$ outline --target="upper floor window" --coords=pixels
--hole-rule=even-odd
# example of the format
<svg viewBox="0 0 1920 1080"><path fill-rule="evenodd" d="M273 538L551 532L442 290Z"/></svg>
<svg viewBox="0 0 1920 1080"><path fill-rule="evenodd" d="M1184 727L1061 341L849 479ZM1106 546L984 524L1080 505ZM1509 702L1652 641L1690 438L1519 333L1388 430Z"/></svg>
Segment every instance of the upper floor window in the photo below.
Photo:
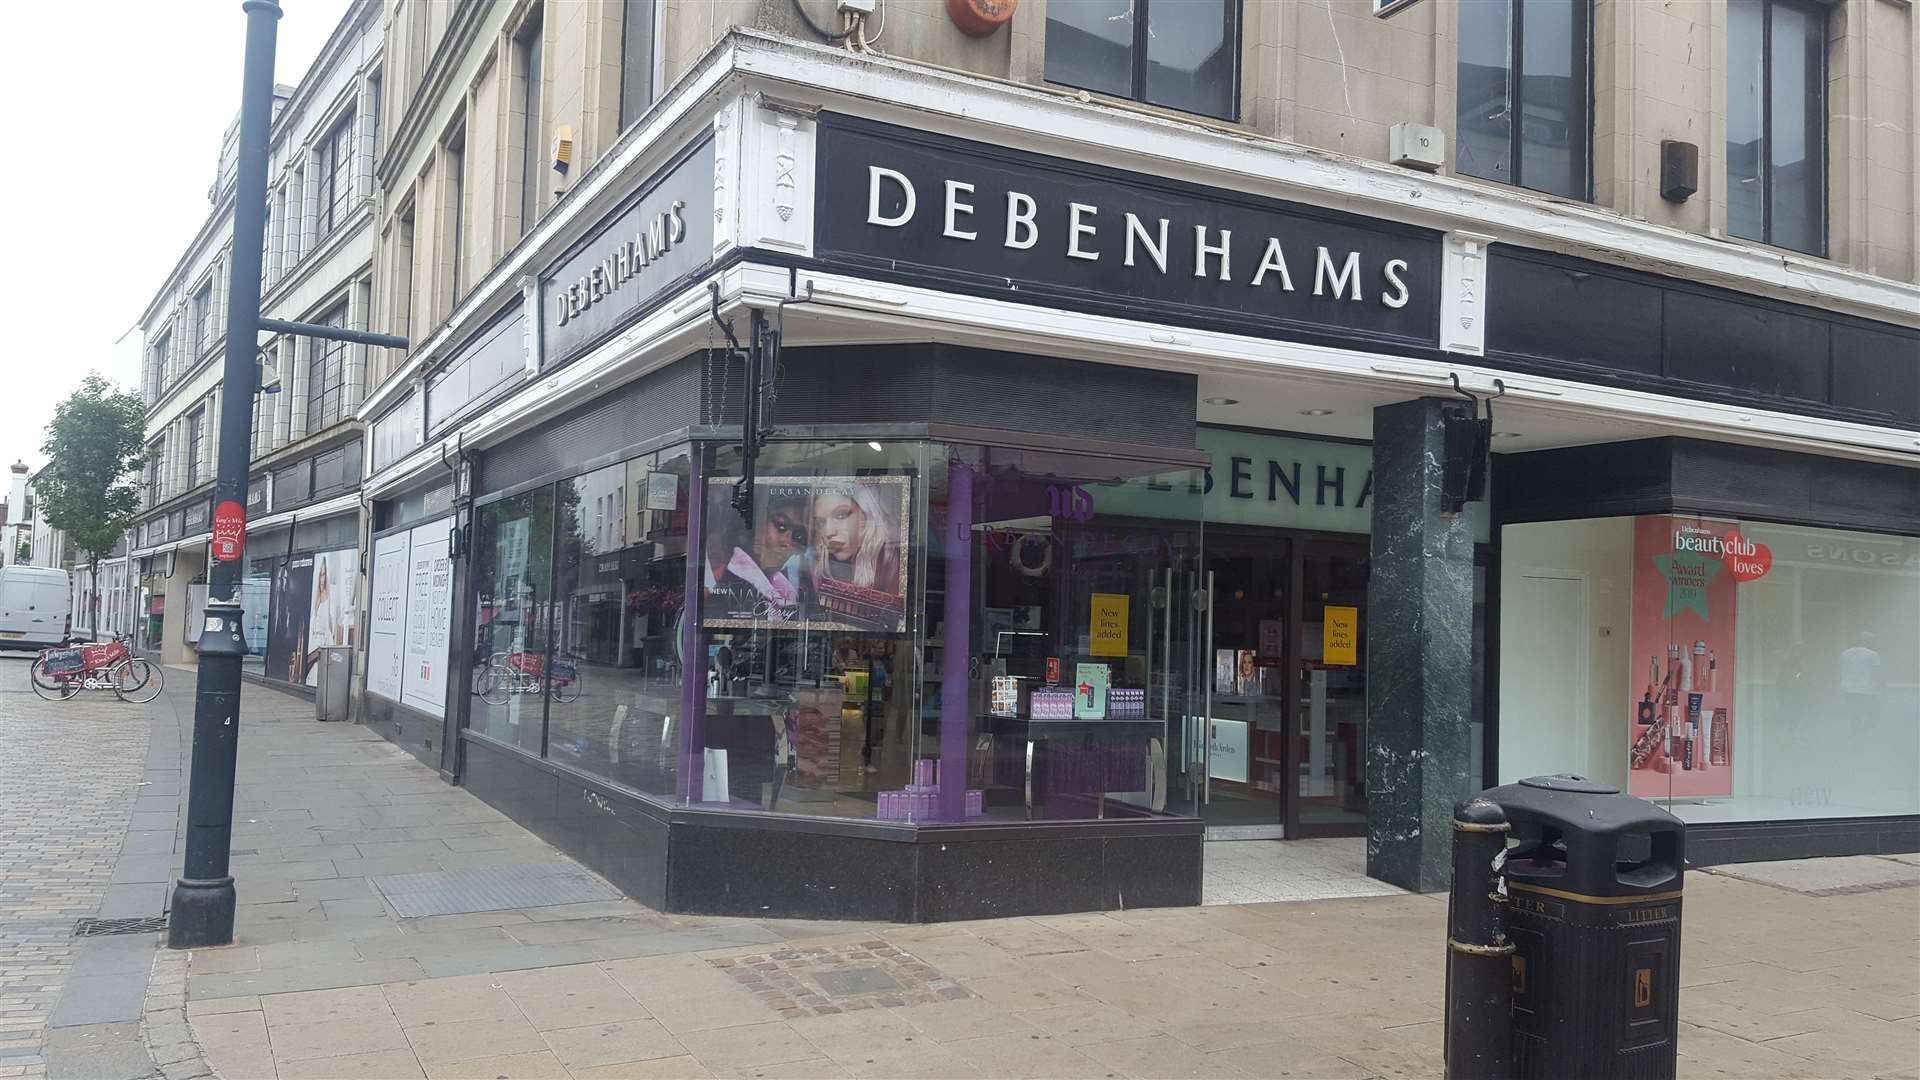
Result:
<svg viewBox="0 0 1920 1080"><path fill-rule="evenodd" d="M212 285L210 280L196 291L191 302L191 310L194 329L195 354L203 353L213 341L215 336L212 315Z"/></svg>
<svg viewBox="0 0 1920 1080"><path fill-rule="evenodd" d="M546 147L542 145L542 65L543 33L537 8L515 39L514 50L519 71L519 89L522 118L522 133L520 229L522 235L531 230L539 214L541 188L546 174Z"/></svg>
<svg viewBox="0 0 1920 1080"><path fill-rule="evenodd" d="M450 283L449 311L459 301L466 287L465 249L467 208L465 186L465 130L464 125L449 137L444 146L446 185L443 192L446 200L445 218L451 225L449 241Z"/></svg>
<svg viewBox="0 0 1920 1080"><path fill-rule="evenodd" d="M272 236L275 219L273 196L269 196L269 201L263 221L262 246L260 265L261 284L264 289L271 279Z"/></svg>
<svg viewBox="0 0 1920 1080"><path fill-rule="evenodd" d="M331 129L321 144L316 209L318 216L317 236L326 236L346 218L354 194L353 167L354 115L350 113Z"/></svg>
<svg viewBox="0 0 1920 1080"><path fill-rule="evenodd" d="M206 424L206 410L203 406L190 413L187 419L187 451L185 465L185 488L190 489L199 484L202 474L202 461Z"/></svg>
<svg viewBox="0 0 1920 1080"><path fill-rule="evenodd" d="M162 468L165 452L164 439L148 445L146 457L146 480L147 506L153 506L162 500L162 490L161 486Z"/></svg>
<svg viewBox="0 0 1920 1080"><path fill-rule="evenodd" d="M1240 0L1047 0L1045 36L1045 76L1048 81L1192 113L1232 120L1237 111Z"/></svg>
<svg viewBox="0 0 1920 1080"><path fill-rule="evenodd" d="M1590 185L1591 0L1459 0L1456 172L1502 182L1569 198L1587 199Z"/></svg>
<svg viewBox="0 0 1920 1080"><path fill-rule="evenodd" d="M1728 0L1727 229L1732 235L1814 254L1825 253L1826 17L1819 5L1788 0Z"/></svg>
<svg viewBox="0 0 1920 1080"><path fill-rule="evenodd" d="M623 129L644 113L652 103L654 95L654 35L656 15L656 0L622 0L621 67L619 125Z"/></svg>
<svg viewBox="0 0 1920 1080"><path fill-rule="evenodd" d="M307 392L307 434L314 434L341 420L346 375L347 344L338 340L311 339L309 349ZM317 320L320 325L339 328L347 327L347 306L342 302Z"/></svg>
<svg viewBox="0 0 1920 1080"><path fill-rule="evenodd" d="M170 344L170 332L159 336L151 347L149 369L149 390L151 400L157 402L166 385Z"/></svg>

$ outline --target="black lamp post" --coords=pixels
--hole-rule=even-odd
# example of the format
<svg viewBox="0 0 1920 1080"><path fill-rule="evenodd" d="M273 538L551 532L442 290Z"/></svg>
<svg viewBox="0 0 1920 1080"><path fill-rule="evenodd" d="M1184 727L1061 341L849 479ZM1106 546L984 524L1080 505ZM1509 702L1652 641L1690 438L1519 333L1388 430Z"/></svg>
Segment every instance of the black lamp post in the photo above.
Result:
<svg viewBox="0 0 1920 1080"><path fill-rule="evenodd" d="M282 12L275 0L244 0L247 24L221 405L220 438L215 487L214 540L205 617L198 648L200 662L195 711L184 870L174 889L170 908L169 943L172 948L211 947L233 942L236 895L229 864L244 641L238 597L251 440L251 407L257 381L254 367L260 323L261 271L277 25Z"/></svg>

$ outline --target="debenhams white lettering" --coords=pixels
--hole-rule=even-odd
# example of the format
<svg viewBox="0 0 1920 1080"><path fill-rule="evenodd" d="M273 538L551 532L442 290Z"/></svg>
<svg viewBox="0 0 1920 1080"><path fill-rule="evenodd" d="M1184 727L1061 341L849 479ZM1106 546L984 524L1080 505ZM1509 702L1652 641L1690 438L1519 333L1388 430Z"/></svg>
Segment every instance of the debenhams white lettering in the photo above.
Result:
<svg viewBox="0 0 1920 1080"><path fill-rule="evenodd" d="M580 316L594 305L609 298L619 287L635 277L685 239L686 227L682 213L686 203L675 199L666 211L654 216L632 239L623 241L601 260L593 264L576 281L556 290L555 297L557 325L563 326Z"/></svg>
<svg viewBox="0 0 1920 1080"><path fill-rule="evenodd" d="M897 229L910 223L918 210L916 190L911 180L899 171L875 165L869 166L868 225ZM1313 250L1312 295L1365 302L1364 270L1359 251L1339 253L1318 245ZM1145 220L1128 211L1119 227L1124 232L1123 266L1150 265L1162 275L1169 273L1169 218ZM1194 225L1193 278L1233 282L1233 231ZM1065 257L1092 262L1101 260L1099 208L1089 203L1069 202L1063 249ZM977 241L980 233L971 227L977 191L971 182L944 181L942 236L965 241ZM1031 250L1040 243L1036 201L1026 193L1010 190L1006 194L1005 232L1001 245L1012 250ZM1261 256L1247 284L1259 288L1271 281L1283 292L1295 292L1295 282L1279 237L1265 237ZM1399 309L1409 304L1408 261L1390 258L1379 269L1382 287L1375 299L1385 307ZM889 186L899 195L898 209L888 214L882 200Z"/></svg>

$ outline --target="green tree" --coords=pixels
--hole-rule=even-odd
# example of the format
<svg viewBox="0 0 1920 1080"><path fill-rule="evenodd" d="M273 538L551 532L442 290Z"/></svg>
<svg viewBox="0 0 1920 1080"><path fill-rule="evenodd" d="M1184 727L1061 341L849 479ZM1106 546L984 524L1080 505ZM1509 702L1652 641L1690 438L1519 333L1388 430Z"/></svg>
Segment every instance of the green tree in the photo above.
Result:
<svg viewBox="0 0 1920 1080"><path fill-rule="evenodd" d="M32 550L30 541L24 539L18 542L16 553L16 561L21 564L30 564L32 557Z"/></svg>
<svg viewBox="0 0 1920 1080"><path fill-rule="evenodd" d="M63 532L74 550L86 559L92 579L91 595L98 595L98 563L121 540L139 508L138 475L144 464L144 404L138 395L121 391L97 373L90 373L68 400L58 403L42 451L49 460L33 481L37 504L49 525Z"/></svg>

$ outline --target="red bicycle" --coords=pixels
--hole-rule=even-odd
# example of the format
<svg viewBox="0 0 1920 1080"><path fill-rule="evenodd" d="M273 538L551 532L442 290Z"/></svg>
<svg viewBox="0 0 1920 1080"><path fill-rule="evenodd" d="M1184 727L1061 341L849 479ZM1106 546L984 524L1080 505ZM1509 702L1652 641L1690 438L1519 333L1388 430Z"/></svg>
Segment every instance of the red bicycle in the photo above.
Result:
<svg viewBox="0 0 1920 1080"><path fill-rule="evenodd" d="M479 696L487 703L496 705L505 704L513 695L546 692L556 701L567 704L578 698L580 691L577 663L569 656L556 656L550 670L541 654L516 651L493 653L479 676Z"/></svg>
<svg viewBox="0 0 1920 1080"><path fill-rule="evenodd" d="M160 667L144 658L133 656L123 636L109 643L42 650L30 669L30 682L35 693L48 700L68 700L83 690L111 690L122 700L138 703L153 701L163 690L163 678Z"/></svg>

